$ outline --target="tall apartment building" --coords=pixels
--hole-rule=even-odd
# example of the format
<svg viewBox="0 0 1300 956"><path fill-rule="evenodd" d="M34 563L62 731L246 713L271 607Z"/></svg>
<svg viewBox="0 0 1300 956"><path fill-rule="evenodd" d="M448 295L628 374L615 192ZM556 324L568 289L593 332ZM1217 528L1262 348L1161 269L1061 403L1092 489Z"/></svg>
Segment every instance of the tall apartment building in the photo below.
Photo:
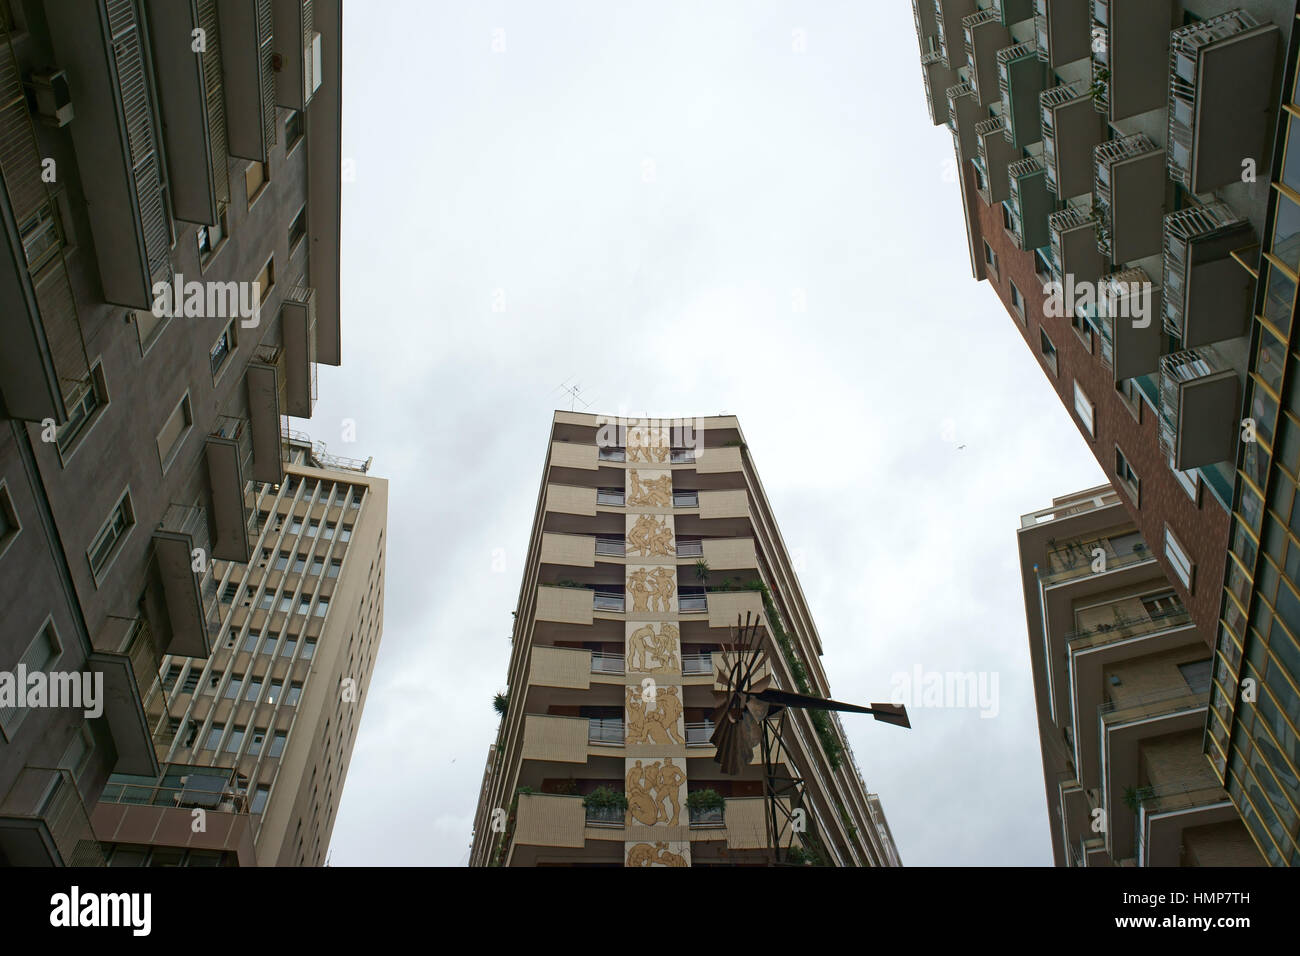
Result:
<svg viewBox="0 0 1300 956"><path fill-rule="evenodd" d="M112 772L154 779L162 773L153 716L160 664L190 658L192 670L223 649L222 582L248 574L268 533L254 503L286 493L282 416L310 417L316 393L315 364L341 362L339 320L341 3L334 0L0 0L0 217L4 234L0 284L0 391L6 423L0 435L0 668L102 676L106 703L100 717L73 708L11 707L0 715L0 860L18 864L102 863L88 814Z"/></svg>
<svg viewBox="0 0 1300 956"><path fill-rule="evenodd" d="M728 416L669 422L617 420L559 410L555 412L515 618L506 705L496 742L490 750L475 820L471 865L645 866L762 865L770 860L761 754L738 776L725 776L713 758L711 717L721 698L720 675L738 618L761 622L769 679L780 688L830 696L820 661L822 645L736 418ZM837 866L900 865L878 798L867 791L838 720L832 714L790 710L780 771L802 779L806 830L792 838L803 858Z"/></svg>
<svg viewBox="0 0 1300 956"><path fill-rule="evenodd" d="M295 435L284 483L260 486L251 498L262 530L249 563L218 562L222 629L210 658L164 658L161 679L145 705L162 771L158 776L112 774L91 819L111 866L177 864L224 865L320 865L324 860L382 632L387 481L367 475L368 463L328 455L320 444ZM207 826L199 833L191 826L194 808L205 809Z"/></svg>
<svg viewBox="0 0 1300 956"><path fill-rule="evenodd" d="M1264 862L1202 750L1211 675L1211 655L1205 631L1195 623L1121 501L1120 491L1105 485L1054 500L1051 507L1023 516L1018 538L1053 854L1058 866L1260 865Z"/></svg>
<svg viewBox="0 0 1300 956"><path fill-rule="evenodd" d="M1300 203L1288 142L1296 104L1297 5L1290 0L913 0L930 119L953 133L973 275L993 287L1104 470L1215 655L1204 749L1264 858L1274 864L1300 862L1300 584L1288 550L1297 540L1291 519L1300 404L1289 396Z"/></svg>

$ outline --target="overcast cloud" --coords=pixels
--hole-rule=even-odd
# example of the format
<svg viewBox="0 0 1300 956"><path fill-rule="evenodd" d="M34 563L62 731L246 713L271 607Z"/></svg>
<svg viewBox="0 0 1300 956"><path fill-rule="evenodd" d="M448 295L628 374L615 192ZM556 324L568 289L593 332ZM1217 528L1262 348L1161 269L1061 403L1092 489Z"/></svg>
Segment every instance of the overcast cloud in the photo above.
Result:
<svg viewBox="0 0 1300 956"><path fill-rule="evenodd" d="M737 414L821 632L833 694L844 701L888 700L894 675L915 669L998 674L998 716L982 719L978 710L913 707L911 732L845 714L843 725L908 865L1051 865L1015 535L1019 515L1105 478L990 287L971 280L950 133L928 123L911 12L905 0L785 3L760 0L484 2L353 0L345 5L343 154L355 165L343 202L343 368L320 368L320 400L308 430L342 454L374 458L374 472L390 479L385 633L333 837L332 864L465 864L487 752L497 729L490 698L505 686L511 622L554 408L569 406L557 385L576 379L592 412L667 415ZM339 443L342 419L357 420L357 444Z"/></svg>

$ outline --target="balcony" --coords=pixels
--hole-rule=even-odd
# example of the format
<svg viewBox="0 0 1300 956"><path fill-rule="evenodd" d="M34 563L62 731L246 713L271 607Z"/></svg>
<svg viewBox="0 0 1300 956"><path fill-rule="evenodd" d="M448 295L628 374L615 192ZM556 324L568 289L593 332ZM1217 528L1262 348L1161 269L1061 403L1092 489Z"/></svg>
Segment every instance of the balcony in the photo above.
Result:
<svg viewBox="0 0 1300 956"><path fill-rule="evenodd" d="M621 536L597 536L594 545L595 554L604 556L625 557L626 553L625 538Z"/></svg>
<svg viewBox="0 0 1300 956"><path fill-rule="evenodd" d="M626 449L621 447L612 447L600 446L598 450L598 460L612 462L626 462L627 458Z"/></svg>
<svg viewBox="0 0 1300 956"><path fill-rule="evenodd" d="M322 81L322 42L320 33L315 29L313 0L273 0L273 43L282 65L276 76L276 101L279 106L301 111L306 110Z"/></svg>
<svg viewBox="0 0 1300 956"><path fill-rule="evenodd" d="M1040 96L1046 90L1047 71L1037 56L1036 48L1030 42L1007 46L997 52L996 56L1002 116L1006 122L1005 135L1017 154L1030 145L1041 141Z"/></svg>
<svg viewBox="0 0 1300 956"><path fill-rule="evenodd" d="M1235 450L1240 408L1240 385L1236 371L1211 345L1162 356L1160 363L1160 444L1165 453L1172 456L1173 466L1181 472L1231 459Z"/></svg>
<svg viewBox="0 0 1300 956"><path fill-rule="evenodd" d="M1084 310L1083 316L1099 328L1101 333L1100 357L1105 366L1112 369L1116 383L1157 372L1163 343L1163 325L1155 319L1159 291L1142 268L1133 268L1108 275L1099 285L1096 304Z"/></svg>
<svg viewBox="0 0 1300 956"><path fill-rule="evenodd" d="M154 121L153 85L147 75L143 35L135 4L118 0L65 0L45 10L55 59L68 78L78 118L67 127L73 142L105 301L125 307L150 309L154 282L173 280L170 258L171 239L163 190L158 136ZM184 51L190 56L190 38L185 38Z"/></svg>
<svg viewBox="0 0 1300 956"><path fill-rule="evenodd" d="M1045 559L1046 568L1037 568L1036 572L1040 587L1045 588L1118 570L1133 567L1153 560L1153 555L1140 540L1128 546L1117 546L1110 538L1098 538L1084 544L1073 542L1048 552ZM1104 569L1100 571L1093 571L1093 564L1096 559L1092 553L1097 547L1105 552Z"/></svg>
<svg viewBox="0 0 1300 956"><path fill-rule="evenodd" d="M105 857L94 834L89 817L71 772L61 769L24 767L0 806L0 858L9 866L55 866L96 867L105 865Z"/></svg>
<svg viewBox="0 0 1300 956"><path fill-rule="evenodd" d="M923 57L929 54L937 52L937 44L935 18L935 10L932 0L912 0L912 6L915 31L917 36L920 53Z"/></svg>
<svg viewBox="0 0 1300 956"><path fill-rule="evenodd" d="M712 746L711 738L714 731L714 725L712 721L707 720L696 722L685 722L685 739L687 747L697 747Z"/></svg>
<svg viewBox="0 0 1300 956"><path fill-rule="evenodd" d="M1095 214L1076 204L1051 215L1048 219L1053 280L1064 285L1072 279L1072 284L1098 281L1106 271L1106 264L1098 248L1097 238L1099 223Z"/></svg>
<svg viewBox="0 0 1300 956"><path fill-rule="evenodd" d="M625 721L621 718L588 718L588 742L604 746L623 746L625 742Z"/></svg>
<svg viewBox="0 0 1300 956"><path fill-rule="evenodd" d="M1089 0L1035 0L1034 23L1035 42L1040 60L1055 69L1088 56L1091 48Z"/></svg>
<svg viewBox="0 0 1300 956"><path fill-rule="evenodd" d="M167 616L166 627L156 628L163 653L181 656L207 658L211 652L211 642L220 630L221 619L217 584L213 568L207 513L201 506L170 505L153 536L157 564ZM194 565L201 562L204 570L196 571Z"/></svg>
<svg viewBox="0 0 1300 956"><path fill-rule="evenodd" d="M670 451L670 464L694 464L697 460L695 448L672 448Z"/></svg>
<svg viewBox="0 0 1300 956"><path fill-rule="evenodd" d="M949 88L945 93L949 109L949 127L953 134L959 161L962 165L974 157L976 148L975 127L986 115L986 111L980 108L971 83L961 82Z"/></svg>
<svg viewBox="0 0 1300 956"><path fill-rule="evenodd" d="M700 654L683 654L682 659L682 672L684 676L700 676L712 674L712 653L702 653Z"/></svg>
<svg viewBox="0 0 1300 956"><path fill-rule="evenodd" d="M625 593L621 590L613 590L597 589L592 592L593 598L593 609L597 611L604 611L622 614L625 610L626 600Z"/></svg>
<svg viewBox="0 0 1300 956"><path fill-rule="evenodd" d="M596 496L596 504L614 507L625 507L625 491L621 489L597 489Z"/></svg>
<svg viewBox="0 0 1300 956"><path fill-rule="evenodd" d="M1253 304L1253 278L1230 255L1234 249L1253 244L1254 234L1249 222L1235 213L1225 202L1216 202L1180 210L1164 218L1163 290L1165 330L1186 348L1193 348L1246 334Z"/></svg>
<svg viewBox="0 0 1300 956"><path fill-rule="evenodd" d="M1034 16L1034 0L992 0L992 8L998 12L1004 25L1009 27L1028 19Z"/></svg>
<svg viewBox="0 0 1300 956"><path fill-rule="evenodd" d="M725 828L725 808L712 809L698 808L688 808L689 820L689 828L694 829L720 829Z"/></svg>
<svg viewBox="0 0 1300 956"><path fill-rule="evenodd" d="M153 66L168 167L168 186L174 214L179 220L217 226L221 210L230 202L226 108L222 77L222 42L218 25L217 0L145 0ZM203 31L203 50L194 50L195 31Z"/></svg>
<svg viewBox="0 0 1300 956"><path fill-rule="evenodd" d="M679 589L678 598L678 611L683 614L692 613L705 613L708 609L707 595L703 593L692 593L685 589Z"/></svg>
<svg viewBox="0 0 1300 956"><path fill-rule="evenodd" d="M1041 159L1031 156L1012 163L1007 167L1008 189L1007 209L1011 226L1011 233L1019 250L1028 251L1050 245L1049 217L1054 209L1056 201L1047 186L1045 169Z"/></svg>
<svg viewBox="0 0 1300 956"><path fill-rule="evenodd" d="M63 257L64 235L58 207L41 179L42 161L17 62L6 32L0 27L0 219L10 250L0 271L0 336L5 346L0 352L0 393L10 416L31 422L51 418L62 424L90 384L90 373L75 302Z"/></svg>
<svg viewBox="0 0 1300 956"><path fill-rule="evenodd" d="M585 825L589 827L602 828L615 828L620 829L625 826L626 811L615 807L605 807L589 806L584 808L585 814Z"/></svg>
<svg viewBox="0 0 1300 956"><path fill-rule="evenodd" d="M977 155L974 161L981 172L978 191L985 204L1001 203L1009 198L1008 167L1018 154L1006 139L1004 121L1000 116L976 124Z"/></svg>
<svg viewBox="0 0 1300 956"><path fill-rule="evenodd" d="M997 52L1013 41L997 10L985 9L962 18L962 27L967 65L976 97L981 107L987 108L999 97Z"/></svg>
<svg viewBox="0 0 1300 956"><path fill-rule="evenodd" d="M287 460L287 447L281 439L281 416L287 414L286 369L284 348L276 346L261 346L255 351L246 371L246 384L249 418L252 434L253 458L251 476L256 481L277 484L283 480L285 464Z"/></svg>
<svg viewBox="0 0 1300 956"><path fill-rule="evenodd" d="M961 22L964 17L975 12L977 7L976 0L933 0L932 4L936 44L943 61L955 70L960 64L960 51L949 46L961 42L962 32Z"/></svg>
<svg viewBox="0 0 1300 956"><path fill-rule="evenodd" d="M225 79L224 91L227 109L227 136L230 155L245 159L265 162L278 136L276 105L276 80L274 64L272 0L218 0L218 8L222 61Z"/></svg>
<svg viewBox="0 0 1300 956"><path fill-rule="evenodd" d="M623 654L614 654L592 651L590 669L592 673L618 675L623 675L625 671L625 659Z"/></svg>
<svg viewBox="0 0 1300 956"><path fill-rule="evenodd" d="M1157 611L1149 612L1142 616L1117 619L1068 632L1065 639L1071 654L1174 628L1185 627L1192 623L1190 614L1181 602L1175 606Z"/></svg>
<svg viewBox="0 0 1300 956"><path fill-rule="evenodd" d="M1241 180L1243 158L1252 157L1263 163L1272 132L1273 118L1269 111L1280 32L1271 24L1261 26L1245 11L1236 10L1174 30L1169 39L1168 168L1170 178L1197 195Z"/></svg>
<svg viewBox="0 0 1300 956"><path fill-rule="evenodd" d="M679 492L675 491L673 494L673 508L696 508L700 507L698 491L683 491Z"/></svg>
<svg viewBox="0 0 1300 956"><path fill-rule="evenodd" d="M89 666L104 679L105 713L117 753L116 773L155 775L158 771L153 742L153 731L157 715L152 713L160 685L158 673L162 655L146 619L142 617L127 618L110 616L93 641L93 650L88 659Z"/></svg>
<svg viewBox="0 0 1300 956"><path fill-rule="evenodd" d="M1136 865L1141 866L1185 866L1183 857L1184 845L1183 833L1187 828L1207 826L1239 819L1228 795L1216 781L1187 781L1139 788L1137 795L1138 810L1136 822Z"/></svg>
<svg viewBox="0 0 1300 956"><path fill-rule="evenodd" d="M1166 106L1165 91L1167 84L1166 64L1174 13L1172 0L1092 0L1092 84L1096 93L1097 107L1112 123Z"/></svg>
<svg viewBox="0 0 1300 956"><path fill-rule="evenodd" d="M300 285L288 291L282 306L282 337L285 356L286 384L285 392L286 402L285 413L292 417L307 418L312 416L317 395L317 362L316 297L314 289Z"/></svg>
<svg viewBox="0 0 1300 956"><path fill-rule="evenodd" d="M1095 172L1093 150L1106 138L1104 118L1096 111L1092 97L1079 82L1050 88L1040 95L1040 118L1044 151L1044 162L1048 175L1048 186L1062 201L1090 192L1093 186Z"/></svg>
<svg viewBox="0 0 1300 956"><path fill-rule="evenodd" d="M212 515L215 532L211 555L218 559L248 563L259 532L256 511L247 506L246 491L252 478L254 453L252 429L248 419L232 416L218 416L205 443L205 454L212 499Z"/></svg>
<svg viewBox="0 0 1300 956"><path fill-rule="evenodd" d="M1126 263L1158 254L1162 245L1163 218L1165 209L1165 151L1159 148L1143 133L1104 142L1095 147L1095 177L1094 192L1100 220L1099 251L1116 263Z"/></svg>
<svg viewBox="0 0 1300 956"><path fill-rule="evenodd" d="M698 558L703 557L704 552L703 541L700 539L682 539L678 538L676 549L676 556L679 558Z"/></svg>
<svg viewBox="0 0 1300 956"><path fill-rule="evenodd" d="M923 55L921 61L924 88L928 110L933 126L945 125L948 121L947 103L944 92L959 81L959 73L948 65L941 53L931 52Z"/></svg>

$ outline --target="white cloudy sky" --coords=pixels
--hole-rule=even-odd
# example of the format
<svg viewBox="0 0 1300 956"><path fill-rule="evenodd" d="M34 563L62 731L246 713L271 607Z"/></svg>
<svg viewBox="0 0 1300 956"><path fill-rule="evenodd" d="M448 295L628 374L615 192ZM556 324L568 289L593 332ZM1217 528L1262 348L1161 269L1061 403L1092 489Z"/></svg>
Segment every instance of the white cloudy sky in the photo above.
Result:
<svg viewBox="0 0 1300 956"><path fill-rule="evenodd" d="M834 695L847 700L887 699L894 675L915 669L997 674L999 714L913 707L911 732L847 714L844 726L908 865L1051 864L1014 536L1019 516L1103 476L991 289L971 280L948 131L928 125L911 12L906 2L719 0L488 2L353 0L345 5L344 150L357 174L343 189L343 368L322 367L313 435L344 454L368 457L391 482L385 634L333 838L332 864L464 864L487 750L497 725L490 698L505 685L510 627L553 409L568 406L555 387L576 378L594 411L660 415L737 414L789 547L803 553L801 580L822 636ZM339 422L357 419L357 445L339 444ZM807 52L794 52L794 31L804 31ZM503 30L505 52L493 53L494 30ZM493 571L494 550L505 552L505 572Z"/></svg>

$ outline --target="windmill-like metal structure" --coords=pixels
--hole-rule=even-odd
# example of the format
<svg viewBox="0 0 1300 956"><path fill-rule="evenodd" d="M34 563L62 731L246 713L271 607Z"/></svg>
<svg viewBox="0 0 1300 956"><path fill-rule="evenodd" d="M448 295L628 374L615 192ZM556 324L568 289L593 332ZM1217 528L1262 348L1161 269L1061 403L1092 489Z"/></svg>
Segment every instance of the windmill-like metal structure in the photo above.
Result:
<svg viewBox="0 0 1300 956"><path fill-rule="evenodd" d="M795 767L784 741L790 709L834 711L872 714L877 720L911 728L904 705L874 703L868 707L772 688L760 631L761 619L750 612L731 629L732 645L723 647L731 656L725 662L725 672L719 675L725 697L712 714L714 727L711 739L716 751L714 758L725 775L738 776L750 765L756 745L762 748L767 843L776 864L785 863L798 831L796 811L804 812L804 780L791 771Z"/></svg>

